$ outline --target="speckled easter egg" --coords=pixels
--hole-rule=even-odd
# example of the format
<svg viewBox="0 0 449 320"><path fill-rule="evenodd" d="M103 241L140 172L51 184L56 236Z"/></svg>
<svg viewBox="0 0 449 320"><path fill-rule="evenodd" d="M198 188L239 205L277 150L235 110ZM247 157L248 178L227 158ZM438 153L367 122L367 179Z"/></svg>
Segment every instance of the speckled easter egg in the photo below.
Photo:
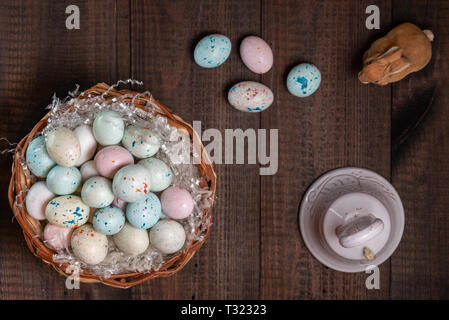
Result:
<svg viewBox="0 0 449 320"><path fill-rule="evenodd" d="M46 177L51 168L55 166L56 162L51 158L47 151L44 136L39 136L31 141L28 146L26 153L26 163L31 172L38 177Z"/></svg>
<svg viewBox="0 0 449 320"><path fill-rule="evenodd" d="M173 220L161 220L151 228L149 233L150 241L151 245L160 251L165 254L169 254L174 253L180 250L183 246L185 242L186 236L183 226L179 223Z"/></svg>
<svg viewBox="0 0 449 320"><path fill-rule="evenodd" d="M81 152L78 160L75 165L78 166L93 158L97 147L97 142L94 137L92 127L88 125L80 125L73 131L78 140L80 144L80 148Z"/></svg>
<svg viewBox="0 0 449 320"><path fill-rule="evenodd" d="M219 34L211 34L201 39L197 44L194 50L194 59L197 64L202 67L207 68L211 68L218 67L226 61L230 54L232 46L230 40L226 36Z"/></svg>
<svg viewBox="0 0 449 320"><path fill-rule="evenodd" d="M75 166L80 157L81 153L80 145L79 141L74 132L64 127L57 127L52 129L47 133L45 138L46 146L48 152L51 158L58 164L62 166L70 167Z"/></svg>
<svg viewBox="0 0 449 320"><path fill-rule="evenodd" d="M49 223L45 226L43 234L44 240L44 244L49 248L53 250L59 250L64 248L68 248L70 246L71 236L74 229L62 227Z"/></svg>
<svg viewBox="0 0 449 320"><path fill-rule="evenodd" d="M129 125L131 126L126 127L124 135L122 141L123 146L131 152L131 154L138 158L145 158L150 157L158 151L160 147L160 141L158 137L149 129L134 125Z"/></svg>
<svg viewBox="0 0 449 320"><path fill-rule="evenodd" d="M80 197L73 195L67 195L65 196L60 196L53 199L48 203L46 207L45 212L46 217L50 223L63 227L70 228L75 228L84 224L88 221L90 208L82 201Z"/></svg>
<svg viewBox="0 0 449 320"><path fill-rule="evenodd" d="M81 166L80 170L82 177L82 181L85 181L90 178L94 176L99 176L100 174L97 169L94 160L91 160L86 162Z"/></svg>
<svg viewBox="0 0 449 320"><path fill-rule="evenodd" d="M161 203L163 212L169 217L173 219L183 219L187 217L192 213L194 206L194 201L190 193L186 189L178 187L168 187L161 195Z"/></svg>
<svg viewBox="0 0 449 320"><path fill-rule="evenodd" d="M125 223L125 216L124 212L120 209L113 206L109 206L100 209L96 211L93 217L93 226L95 230L103 234L108 235L112 235L116 234L124 227Z"/></svg>
<svg viewBox="0 0 449 320"><path fill-rule="evenodd" d="M121 168L125 166L130 164L134 164L134 159L131 153L126 149L120 146L109 146L102 149L96 154L95 159L96 168L101 175L110 179L112 179L117 171Z"/></svg>
<svg viewBox="0 0 449 320"><path fill-rule="evenodd" d="M240 53L242 60L247 67L252 71L256 73L261 74L268 72L271 68L273 64L273 55L272 51L270 47L262 38L255 36L249 36L244 38L240 46Z"/></svg>
<svg viewBox="0 0 449 320"><path fill-rule="evenodd" d="M142 229L148 229L152 227L159 220L161 212L161 204L159 198L153 193L149 192L144 199L128 204L126 210L126 217L129 223L133 225L134 227Z"/></svg>
<svg viewBox="0 0 449 320"><path fill-rule="evenodd" d="M98 143L104 146L110 145L114 145L119 143L123 137L124 129L125 125L123 120L119 113L111 110L107 110L99 113L96 117L93 123L93 132L94 136Z"/></svg>
<svg viewBox="0 0 449 320"><path fill-rule="evenodd" d="M141 160L137 163L143 166L149 171L151 184L150 187L150 191L158 192L163 190L170 186L172 182L173 178L173 174L170 168L162 161L156 158L149 158Z"/></svg>
<svg viewBox="0 0 449 320"><path fill-rule="evenodd" d="M81 196L84 203L93 208L102 208L110 205L113 201L115 197L112 190L112 186L111 182L107 179L103 177L99 176L95 176L88 179L83 185L81 192Z"/></svg>
<svg viewBox="0 0 449 320"><path fill-rule="evenodd" d="M127 206L127 202L126 202L122 200L118 197L115 197L113 202L112 205L122 210L123 211L125 211Z"/></svg>
<svg viewBox="0 0 449 320"><path fill-rule="evenodd" d="M311 64L304 63L294 67L289 73L287 77L287 87L290 93L298 97L306 97L314 93L318 88L320 84L321 80L321 74L317 67Z"/></svg>
<svg viewBox="0 0 449 320"><path fill-rule="evenodd" d="M45 209L49 201L55 197L55 194L49 189L44 181L39 181L32 185L27 194L25 199L25 203L27 211L32 217L38 220L42 220L46 219L45 213Z"/></svg>
<svg viewBox="0 0 449 320"><path fill-rule="evenodd" d="M144 198L146 193L150 192L150 185L151 181L149 172L146 168L140 165L129 165L120 169L115 175L113 181L113 190L114 194L122 200L126 202L133 202L138 201Z"/></svg>
<svg viewBox="0 0 449 320"><path fill-rule="evenodd" d="M51 169L47 176L46 181L47 187L54 193L58 195L66 195L74 193L77 189L80 184L82 179L80 171L75 167L69 167L57 165Z"/></svg>
<svg viewBox="0 0 449 320"><path fill-rule="evenodd" d="M113 240L115 244L121 251L130 255L137 255L143 253L148 248L149 244L149 238L148 233L146 230L133 227L130 223L125 223L125 225L121 231L113 236Z"/></svg>
<svg viewBox="0 0 449 320"><path fill-rule="evenodd" d="M246 81L235 84L229 91L228 96L228 100L230 104L238 110L246 112L258 112L262 111L266 109L273 103L274 97L272 91L266 86L260 83L251 81Z"/></svg>
<svg viewBox="0 0 449 320"><path fill-rule="evenodd" d="M71 239L71 244L74 254L82 261L88 264L95 265L103 261L107 255L108 251L108 240L106 236L94 230L93 226L90 224L86 224L74 230Z"/></svg>

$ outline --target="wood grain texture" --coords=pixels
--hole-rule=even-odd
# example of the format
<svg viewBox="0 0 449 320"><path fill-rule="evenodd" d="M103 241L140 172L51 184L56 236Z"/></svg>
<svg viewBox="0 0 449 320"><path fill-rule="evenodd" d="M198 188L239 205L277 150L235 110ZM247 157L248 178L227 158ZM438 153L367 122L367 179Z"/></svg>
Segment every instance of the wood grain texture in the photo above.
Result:
<svg viewBox="0 0 449 320"><path fill-rule="evenodd" d="M390 174L390 88L360 85L356 75L361 66L360 58L371 39L379 35L379 31L368 31L365 27L365 11L368 1L290 1L282 2L264 1L263 6L263 38L268 40L274 50L275 62L274 69L263 77L263 82L273 89L277 103L262 114L262 128L279 128L279 170L277 175L262 177L262 245L261 298L304 299L332 299L389 298L389 262L384 263L381 267L381 289L368 291L365 287L366 274L345 274L328 269L314 259L304 245L298 229L298 209L303 194L314 179L329 170L344 166L357 166L372 169L388 179ZM303 99L296 98L288 93L285 83L286 76L292 67L303 62L314 63L322 73L321 86L314 95ZM388 1L376 1L382 12L382 26L388 25L390 8Z"/></svg>
<svg viewBox="0 0 449 320"><path fill-rule="evenodd" d="M426 118L399 150L392 167L392 181L403 200L406 216L406 222L403 239L392 259L391 299L449 299L449 293L449 217L447 210L449 206L449 170L447 164L449 153L449 146L448 142L449 132L447 121L449 117L449 62L448 58L449 52L449 3L445 1L421 1L409 6L407 1L395 1L393 11L394 25L411 20L422 28L432 30L435 35L432 60L428 66L420 72L410 75L402 81L393 85L393 125L401 126L401 119L423 111L430 98L430 92L435 88L434 101Z"/></svg>
<svg viewBox="0 0 449 320"><path fill-rule="evenodd" d="M13 221L6 197L6 189L10 176L11 156L3 155L0 159L0 299L318 299L449 298L449 255L448 244L449 170L445 167L449 153L447 124L449 99L448 71L449 67L449 6L447 0L374 0L309 1L291 0L276 1L260 0L145 1L123 0L76 1L81 13L81 30L65 29L65 8L74 1L33 1L0 1L0 135L14 142L22 138L45 113L54 91L61 98L78 83L83 90L98 82L114 83L119 79L133 78L144 81L143 89L151 91L155 97L188 122L201 121L203 131L214 127L224 134L225 129L279 129L279 169L275 176L259 176L259 165L216 165L218 184L211 237L182 271L170 278L155 279L128 290L115 289L99 285L81 285L81 290L66 290L63 278L28 251L19 226ZM381 290L365 290L366 273L345 274L328 269L311 256L299 233L298 210L301 199L308 186L324 172L341 166L359 166L371 169L391 180L402 198L406 212L406 226L402 242L392 258L380 266ZM399 83L385 87L360 84L357 79L363 53L375 39L383 35L393 26L406 20L435 31L434 56L429 66ZM260 115L237 112L225 100L231 84L244 80L261 81L273 90L276 102ZM197 41L209 33L223 33L232 40L232 52L226 63L215 69L203 69L194 64L192 52ZM263 76L252 73L243 64L239 56L239 44L246 35L260 35L273 49L275 61L273 69ZM289 69L302 62L314 63L321 70L323 78L321 88L312 96L302 100L287 93L285 82ZM395 154L391 155L391 139L412 121L421 110L433 88L437 88L434 103L424 121ZM380 7L381 30L365 29L365 8L372 3ZM9 147L0 141L2 150Z"/></svg>
<svg viewBox="0 0 449 320"><path fill-rule="evenodd" d="M260 18L259 1L211 1L169 2L163 7L157 2L132 1L132 77L144 81L145 87L150 89L155 97L188 122L201 121L203 130L214 127L224 134L226 128L259 128L259 115L244 116L227 104L226 95L228 89L236 81L259 78L243 67L238 54L238 43L242 36L259 31ZM218 197L214 209L214 221L210 238L185 269L172 278L156 279L131 290L132 298L147 297L169 299L175 298L188 299L255 299L259 297L259 236L260 182L257 165L216 165ZM194 63L192 53L197 41L209 33L222 33L230 38L234 47L226 63L218 68L204 70Z"/></svg>
<svg viewBox="0 0 449 320"><path fill-rule="evenodd" d="M0 137L6 137L11 141L17 141L23 137L46 112L45 108L50 102L54 91L61 99L78 84L83 90L101 81L112 83L123 77L129 77L129 61L126 56L129 51L127 40L123 33L117 38L118 28L125 27L128 33L129 24L125 14L117 15L116 1L77 1L81 14L80 30L67 30L65 26L65 9L73 1L12 1L0 3L0 111L2 115ZM103 298L120 299L126 298L130 292L105 287L100 285L82 286L81 290L66 290L64 278L32 255L26 247L20 228L13 220L6 196L11 164L11 156L2 156L0 160L2 169L1 180L0 256L0 299L70 299L99 299ZM124 53L125 59L120 58Z"/></svg>

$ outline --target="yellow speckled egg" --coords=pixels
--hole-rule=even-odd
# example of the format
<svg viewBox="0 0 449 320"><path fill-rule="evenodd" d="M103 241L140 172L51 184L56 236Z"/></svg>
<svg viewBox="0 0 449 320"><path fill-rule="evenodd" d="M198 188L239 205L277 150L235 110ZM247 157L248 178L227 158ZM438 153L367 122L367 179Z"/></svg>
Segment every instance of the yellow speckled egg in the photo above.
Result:
<svg viewBox="0 0 449 320"><path fill-rule="evenodd" d="M99 263L103 261L107 255L108 251L108 240L106 236L94 230L93 226L90 224L86 224L74 230L72 236L71 240L71 244L74 254L82 261L88 264L94 265Z"/></svg>
<svg viewBox="0 0 449 320"><path fill-rule="evenodd" d="M88 221L90 209L82 200L79 196L71 195L63 195L65 196L60 196L53 199L48 203L45 209L45 215L49 222L58 226L70 228L76 227L80 226L84 224Z"/></svg>
<svg viewBox="0 0 449 320"><path fill-rule="evenodd" d="M80 157L81 152L80 145L79 141L75 134L70 130L64 127L57 127L47 132L45 139L47 151L51 158L58 164L62 166L70 167L75 166Z"/></svg>

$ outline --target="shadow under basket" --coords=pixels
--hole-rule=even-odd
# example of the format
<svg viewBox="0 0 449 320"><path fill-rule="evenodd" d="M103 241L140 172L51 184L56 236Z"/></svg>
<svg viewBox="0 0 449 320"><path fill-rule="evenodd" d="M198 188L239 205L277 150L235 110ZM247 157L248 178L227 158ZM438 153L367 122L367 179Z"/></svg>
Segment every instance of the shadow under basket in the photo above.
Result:
<svg viewBox="0 0 449 320"><path fill-rule="evenodd" d="M36 133L42 130L47 124L49 113L44 118L40 120L30 133L21 140L15 150L13 161L11 178L8 191L9 202L16 218L23 231L27 246L34 255L52 266L62 275L71 276L71 272L66 272L69 263L53 262L54 251L45 246L41 238L36 236L42 232L41 223L33 218L28 214L24 205L26 190L31 187L33 181L29 173L27 173L21 163L29 143L35 137ZM178 253L170 256L157 271L151 271L142 273L136 272L131 273L115 274L107 278L102 278L83 269L80 270L80 281L86 283L95 283L99 282L113 287L124 288L129 288L150 279L162 276L170 276L182 269L208 237L210 230L210 223L212 219L212 205L207 209L203 209L203 214L201 218L201 223L209 222L200 241L192 241L188 246ZM201 146L201 162L197 165L201 186L207 188L211 191L210 200L214 200L216 187L216 175L212 165L199 137L189 124L184 121L178 116L173 114L164 106L147 95L139 95L136 99L124 98L123 102L132 103L139 109L147 111L150 104L154 113L166 118L168 123L190 137L191 144L194 140L197 146ZM80 94L80 99L89 96L103 95L106 100L128 94L136 95L138 92L111 89L109 85L100 83Z"/></svg>

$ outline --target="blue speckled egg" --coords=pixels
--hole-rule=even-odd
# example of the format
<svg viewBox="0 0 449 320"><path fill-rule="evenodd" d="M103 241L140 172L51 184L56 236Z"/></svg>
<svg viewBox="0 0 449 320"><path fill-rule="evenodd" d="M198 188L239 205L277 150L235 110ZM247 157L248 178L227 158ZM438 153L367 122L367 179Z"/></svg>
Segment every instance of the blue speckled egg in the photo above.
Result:
<svg viewBox="0 0 449 320"><path fill-rule="evenodd" d="M162 191L169 187L171 183L173 178L173 174L169 166L162 161L156 158L147 158L147 159L140 160L138 164L143 166L149 171L151 179L150 191L158 192Z"/></svg>
<svg viewBox="0 0 449 320"><path fill-rule="evenodd" d="M48 203L45 209L45 215L49 222L58 226L63 227L71 228L75 228L84 224L88 221L90 209L82 200L80 197L73 195L66 195L64 196L60 196L53 199Z"/></svg>
<svg viewBox="0 0 449 320"><path fill-rule="evenodd" d="M146 128L135 125L129 125L125 130L122 141L123 146L133 155L138 158L145 158L153 156L159 150L160 146L160 142L158 137L150 130Z"/></svg>
<svg viewBox="0 0 449 320"><path fill-rule="evenodd" d="M50 157L47 151L44 136L39 136L31 141L28 146L26 153L26 163L31 172L38 177L46 177L51 168L55 166L56 162Z"/></svg>
<svg viewBox="0 0 449 320"><path fill-rule="evenodd" d="M135 202L145 198L145 196L150 190L150 185L151 179L150 174L146 168L140 165L136 164L138 165L128 165L120 169L115 175L113 181L113 191L115 195L122 200L126 202Z"/></svg>
<svg viewBox="0 0 449 320"><path fill-rule="evenodd" d="M148 229L155 225L159 219L161 215L161 205L160 201L156 195L150 192L149 192L144 199L139 201L128 204L126 210L126 216L129 223L135 227L141 229Z"/></svg>
<svg viewBox="0 0 449 320"><path fill-rule="evenodd" d="M99 176L95 176L88 179L83 185L81 192L81 196L84 203L93 208L102 208L110 205L113 201L115 197L112 190L112 186L111 182L107 179L103 177Z"/></svg>
<svg viewBox="0 0 449 320"><path fill-rule="evenodd" d="M104 146L119 144L123 137L125 125L123 120L119 113L111 110L105 110L96 115L95 119L93 123L93 132L94 136L98 143Z"/></svg>
<svg viewBox="0 0 449 320"><path fill-rule="evenodd" d="M107 206L109 207L102 208L96 211L93 217L93 226L96 231L106 235L112 235L116 234L124 227L125 223L125 216L124 212L120 209L113 206Z"/></svg>
<svg viewBox="0 0 449 320"><path fill-rule="evenodd" d="M57 165L51 169L47 176L46 181L48 189L54 193L58 195L66 195L74 193L77 189L80 184L82 179L80 171L75 167L68 167Z"/></svg>
<svg viewBox="0 0 449 320"><path fill-rule="evenodd" d="M287 87L290 93L296 96L301 97L306 97L314 93L318 88L320 84L321 80L321 74L317 67L311 64L303 63L293 68L289 73L287 77Z"/></svg>
<svg viewBox="0 0 449 320"><path fill-rule="evenodd" d="M207 68L211 68L218 67L226 61L230 54L232 45L230 40L226 36L218 34L211 34L201 39L196 46L194 50L194 59L197 64L202 67Z"/></svg>

